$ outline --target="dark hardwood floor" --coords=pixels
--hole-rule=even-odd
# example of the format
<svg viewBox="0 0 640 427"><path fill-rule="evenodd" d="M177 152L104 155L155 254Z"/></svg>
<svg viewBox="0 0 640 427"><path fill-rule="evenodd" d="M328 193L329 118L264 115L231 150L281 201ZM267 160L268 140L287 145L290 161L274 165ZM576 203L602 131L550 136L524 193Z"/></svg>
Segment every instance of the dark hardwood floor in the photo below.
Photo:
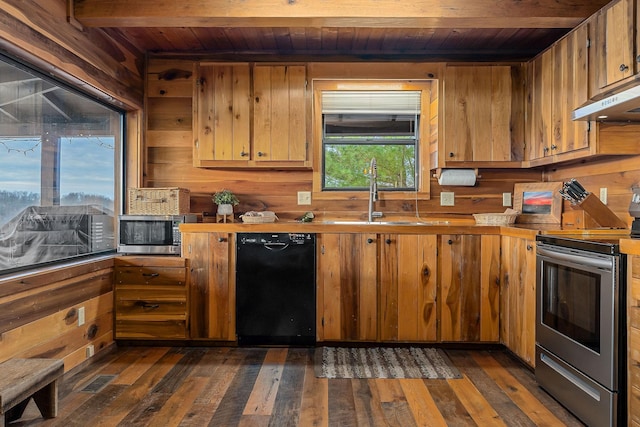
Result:
<svg viewBox="0 0 640 427"><path fill-rule="evenodd" d="M518 426L579 426L583 425L537 386L532 372L504 351L447 350L450 359L463 375L462 379L440 380L406 379L324 379L314 377L313 349L304 348L154 347L120 347L87 367L66 374L60 388L59 416L55 419L43 420L32 402L23 417L9 426L279 426L488 426L495 425Z"/></svg>

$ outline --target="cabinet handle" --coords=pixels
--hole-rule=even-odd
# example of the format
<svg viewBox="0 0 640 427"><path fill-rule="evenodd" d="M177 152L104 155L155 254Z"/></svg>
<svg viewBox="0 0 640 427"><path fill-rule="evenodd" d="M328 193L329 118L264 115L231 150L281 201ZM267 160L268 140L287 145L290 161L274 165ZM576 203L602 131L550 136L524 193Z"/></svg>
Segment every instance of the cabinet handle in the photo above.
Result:
<svg viewBox="0 0 640 427"><path fill-rule="evenodd" d="M392 240L388 238L385 240L386 245L387 244L391 244L392 242Z"/></svg>
<svg viewBox="0 0 640 427"><path fill-rule="evenodd" d="M526 247L527 252L528 251L531 251L533 248L533 246L528 244Z"/></svg>
<svg viewBox="0 0 640 427"><path fill-rule="evenodd" d="M545 153L550 151L549 147L544 147L543 151L545 152Z"/></svg>
<svg viewBox="0 0 640 427"><path fill-rule="evenodd" d="M452 152L449 152L449 157L452 158L456 155Z"/></svg>
<svg viewBox="0 0 640 427"><path fill-rule="evenodd" d="M373 239L372 238L368 238L367 241L368 245L369 244L373 243Z"/></svg>
<svg viewBox="0 0 640 427"><path fill-rule="evenodd" d="M226 242L227 240L227 239L223 237L219 237L218 240L218 242Z"/></svg>
<svg viewBox="0 0 640 427"><path fill-rule="evenodd" d="M454 244L453 243L453 240L450 239L446 242L450 245Z"/></svg>
<svg viewBox="0 0 640 427"><path fill-rule="evenodd" d="M628 71L630 67L625 64L621 64L619 68L620 71L623 72Z"/></svg>
<svg viewBox="0 0 640 427"><path fill-rule="evenodd" d="M240 156L243 157L248 156L248 152L246 152L243 150L242 152L241 150Z"/></svg>
<svg viewBox="0 0 640 427"><path fill-rule="evenodd" d="M264 153L260 151L257 153L258 157L262 157L266 155L266 153Z"/></svg>
<svg viewBox="0 0 640 427"><path fill-rule="evenodd" d="M551 145L551 150L556 150L558 148L557 145L553 144L555 145Z"/></svg>
<svg viewBox="0 0 640 427"><path fill-rule="evenodd" d="M159 304L143 303L142 306L143 308L148 309L157 309L159 308Z"/></svg>
<svg viewBox="0 0 640 427"><path fill-rule="evenodd" d="M158 277L159 275L159 273L143 273L143 276L146 277Z"/></svg>

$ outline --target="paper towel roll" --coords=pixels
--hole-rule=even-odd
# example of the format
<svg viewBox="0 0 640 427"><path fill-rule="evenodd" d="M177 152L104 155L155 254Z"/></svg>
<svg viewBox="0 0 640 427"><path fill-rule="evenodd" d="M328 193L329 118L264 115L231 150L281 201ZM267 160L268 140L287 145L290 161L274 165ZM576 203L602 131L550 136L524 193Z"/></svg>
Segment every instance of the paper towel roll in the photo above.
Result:
<svg viewBox="0 0 640 427"><path fill-rule="evenodd" d="M446 169L441 171L441 173L438 179L438 183L442 186L474 186L476 182L476 173L474 169Z"/></svg>

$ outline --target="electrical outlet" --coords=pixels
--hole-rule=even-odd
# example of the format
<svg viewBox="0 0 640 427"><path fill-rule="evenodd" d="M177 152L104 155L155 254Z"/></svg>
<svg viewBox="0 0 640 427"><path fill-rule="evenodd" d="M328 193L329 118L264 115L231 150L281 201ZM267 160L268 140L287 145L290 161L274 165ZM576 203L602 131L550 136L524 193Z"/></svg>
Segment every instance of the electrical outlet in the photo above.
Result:
<svg viewBox="0 0 640 427"><path fill-rule="evenodd" d="M608 191L606 187L604 188L600 188L600 197L599 197L601 202L606 205L607 203Z"/></svg>
<svg viewBox="0 0 640 427"><path fill-rule="evenodd" d="M90 357L94 356L95 352L95 349L93 344L91 344L86 347L86 358L90 358Z"/></svg>
<svg viewBox="0 0 640 427"><path fill-rule="evenodd" d="M512 197L511 193L507 192L506 192L504 193L503 194L503 200L502 204L507 207L512 206Z"/></svg>
<svg viewBox="0 0 640 427"><path fill-rule="evenodd" d="M78 316L78 326L81 326L85 324L85 309L84 307L80 307L77 312Z"/></svg>
<svg viewBox="0 0 640 427"><path fill-rule="evenodd" d="M443 206L454 206L455 204L455 196L454 192L441 192L440 199L440 205Z"/></svg>
<svg viewBox="0 0 640 427"><path fill-rule="evenodd" d="M298 205L311 205L311 192L307 191L298 191L297 195Z"/></svg>

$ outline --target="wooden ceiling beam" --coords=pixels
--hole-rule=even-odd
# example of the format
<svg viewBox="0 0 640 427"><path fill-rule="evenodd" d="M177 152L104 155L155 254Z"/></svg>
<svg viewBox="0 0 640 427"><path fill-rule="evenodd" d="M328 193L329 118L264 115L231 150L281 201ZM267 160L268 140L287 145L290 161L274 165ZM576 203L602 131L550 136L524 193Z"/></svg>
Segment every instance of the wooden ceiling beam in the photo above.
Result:
<svg viewBox="0 0 640 427"><path fill-rule="evenodd" d="M90 27L298 27L427 28L572 28L603 6L602 0L569 0L561 2L557 0L419 0L404 2L393 0L334 0L330 1L306 0L193 0L168 1L147 0L68 0L73 2L74 17L83 25Z"/></svg>

